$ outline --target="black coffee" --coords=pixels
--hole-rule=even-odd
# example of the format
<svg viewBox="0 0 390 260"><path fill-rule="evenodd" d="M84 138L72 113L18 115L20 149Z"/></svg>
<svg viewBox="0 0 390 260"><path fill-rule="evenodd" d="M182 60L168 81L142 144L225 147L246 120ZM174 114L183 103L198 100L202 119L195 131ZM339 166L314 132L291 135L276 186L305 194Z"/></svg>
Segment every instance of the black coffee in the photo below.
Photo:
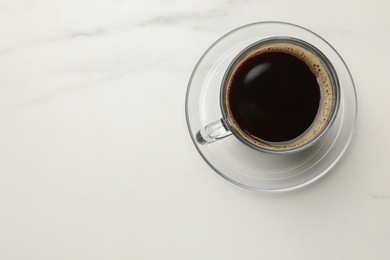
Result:
<svg viewBox="0 0 390 260"><path fill-rule="evenodd" d="M303 134L312 124L316 117L319 108L321 96L320 86L317 81L317 77L307 63L295 55L280 51L273 51L269 52L260 52L243 61L234 71L230 78L230 87L227 101L230 107L229 111L239 127L248 135L257 140L272 142L283 142L291 140Z"/></svg>

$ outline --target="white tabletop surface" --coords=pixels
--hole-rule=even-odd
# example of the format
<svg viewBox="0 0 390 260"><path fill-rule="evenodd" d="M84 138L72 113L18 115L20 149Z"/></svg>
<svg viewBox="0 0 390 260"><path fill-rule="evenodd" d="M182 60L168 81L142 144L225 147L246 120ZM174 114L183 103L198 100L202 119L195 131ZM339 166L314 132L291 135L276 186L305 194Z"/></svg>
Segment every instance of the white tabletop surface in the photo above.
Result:
<svg viewBox="0 0 390 260"><path fill-rule="evenodd" d="M120 0L51 1L5 0L0 3L0 260L25 259L31 260L62 259L322 259L390 259L390 127L389 82L390 2L386 0L356 1L292 1L278 0L266 1L204 0L200 1ZM359 113L355 135L349 150L331 173L312 185L297 191L275 194L253 192L233 185L219 176L204 162L192 143L186 125L184 108L186 87L193 68L204 51L217 39L229 31L244 24L265 20L278 20L298 24L314 31L328 40L342 55L354 76L359 100Z"/></svg>

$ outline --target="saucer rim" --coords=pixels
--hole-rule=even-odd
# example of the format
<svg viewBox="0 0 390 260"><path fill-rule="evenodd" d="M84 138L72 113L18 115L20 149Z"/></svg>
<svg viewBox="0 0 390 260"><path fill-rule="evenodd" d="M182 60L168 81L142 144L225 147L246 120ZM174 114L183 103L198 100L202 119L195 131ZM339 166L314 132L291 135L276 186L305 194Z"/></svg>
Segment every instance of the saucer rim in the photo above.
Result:
<svg viewBox="0 0 390 260"><path fill-rule="evenodd" d="M223 35L211 44L201 56L197 62L193 69L186 89L185 106L185 113L187 128L192 141L196 149L203 159L209 166L212 169L220 176L226 180L240 187L250 190L261 192L270 192L275 193L291 191L303 188L317 181L327 174L341 159L350 145L354 135L357 121L358 111L358 101L355 83L353 79L352 74L343 58L331 44L323 38L314 32L304 27L291 23L279 21L262 21L247 24L236 28ZM266 24L273 24L282 24L299 28L309 32L320 38L323 41L335 52L347 71L352 86L353 94L353 98L355 102L355 109L351 112L354 113L353 119L351 126L350 133L343 147L336 158L322 171L319 174L312 178L299 184L290 187L282 188L273 188L269 189L265 188L258 188L241 183L227 176L217 169L206 157L200 149L195 138L193 135L189 117L188 106L188 102L190 94L191 84L198 68L206 55L220 42L228 36L244 28L257 25ZM342 99L345 103L345 98L343 95ZM341 123L340 130L343 126ZM328 150L331 151L333 146Z"/></svg>

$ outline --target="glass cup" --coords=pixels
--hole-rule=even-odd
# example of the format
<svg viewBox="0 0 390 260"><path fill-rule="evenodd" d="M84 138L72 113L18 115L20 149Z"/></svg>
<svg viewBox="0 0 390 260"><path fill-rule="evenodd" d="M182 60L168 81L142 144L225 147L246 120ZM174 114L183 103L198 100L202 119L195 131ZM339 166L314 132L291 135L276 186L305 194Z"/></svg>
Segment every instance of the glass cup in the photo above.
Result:
<svg viewBox="0 0 390 260"><path fill-rule="evenodd" d="M196 137L197 143L205 145L220 140L228 136L232 135L244 144L256 150L269 153L291 153L300 151L313 145L321 139L331 127L338 112L340 100L340 89L339 82L336 71L330 61L321 51L311 44L300 39L291 37L274 37L261 40L251 44L245 48L235 57L227 68L220 87L220 106L222 118L203 127L197 132ZM289 51L300 54L301 52L307 63L321 64L322 71L316 74L320 95L319 109L311 125L301 134L293 139L281 142L273 142L252 137L245 132L230 113L229 94L228 88L235 70L249 57L256 52L267 50L271 48L278 48L284 52ZM311 70L318 69L316 67Z"/></svg>

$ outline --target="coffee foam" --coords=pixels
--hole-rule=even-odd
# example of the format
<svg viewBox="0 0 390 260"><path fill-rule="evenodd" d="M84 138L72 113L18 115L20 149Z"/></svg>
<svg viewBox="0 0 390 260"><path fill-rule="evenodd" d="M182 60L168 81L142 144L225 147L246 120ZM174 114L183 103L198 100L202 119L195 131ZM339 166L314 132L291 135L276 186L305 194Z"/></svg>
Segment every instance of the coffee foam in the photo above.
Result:
<svg viewBox="0 0 390 260"><path fill-rule="evenodd" d="M255 146L272 151L286 151L295 149L303 146L309 143L319 136L327 127L332 119L334 113L337 108L336 95L338 95L333 77L329 68L317 54L299 45L288 43L269 43L271 44L261 46L248 53L234 68L230 74L225 93L225 106L228 119L240 136ZM230 110L229 97L231 85L231 81L238 67L252 57L268 52L280 52L292 55L303 61L310 69L316 77L320 87L320 103L317 115L311 126L302 134L295 139L285 142L276 143L268 142L256 139L249 135L239 127Z"/></svg>

